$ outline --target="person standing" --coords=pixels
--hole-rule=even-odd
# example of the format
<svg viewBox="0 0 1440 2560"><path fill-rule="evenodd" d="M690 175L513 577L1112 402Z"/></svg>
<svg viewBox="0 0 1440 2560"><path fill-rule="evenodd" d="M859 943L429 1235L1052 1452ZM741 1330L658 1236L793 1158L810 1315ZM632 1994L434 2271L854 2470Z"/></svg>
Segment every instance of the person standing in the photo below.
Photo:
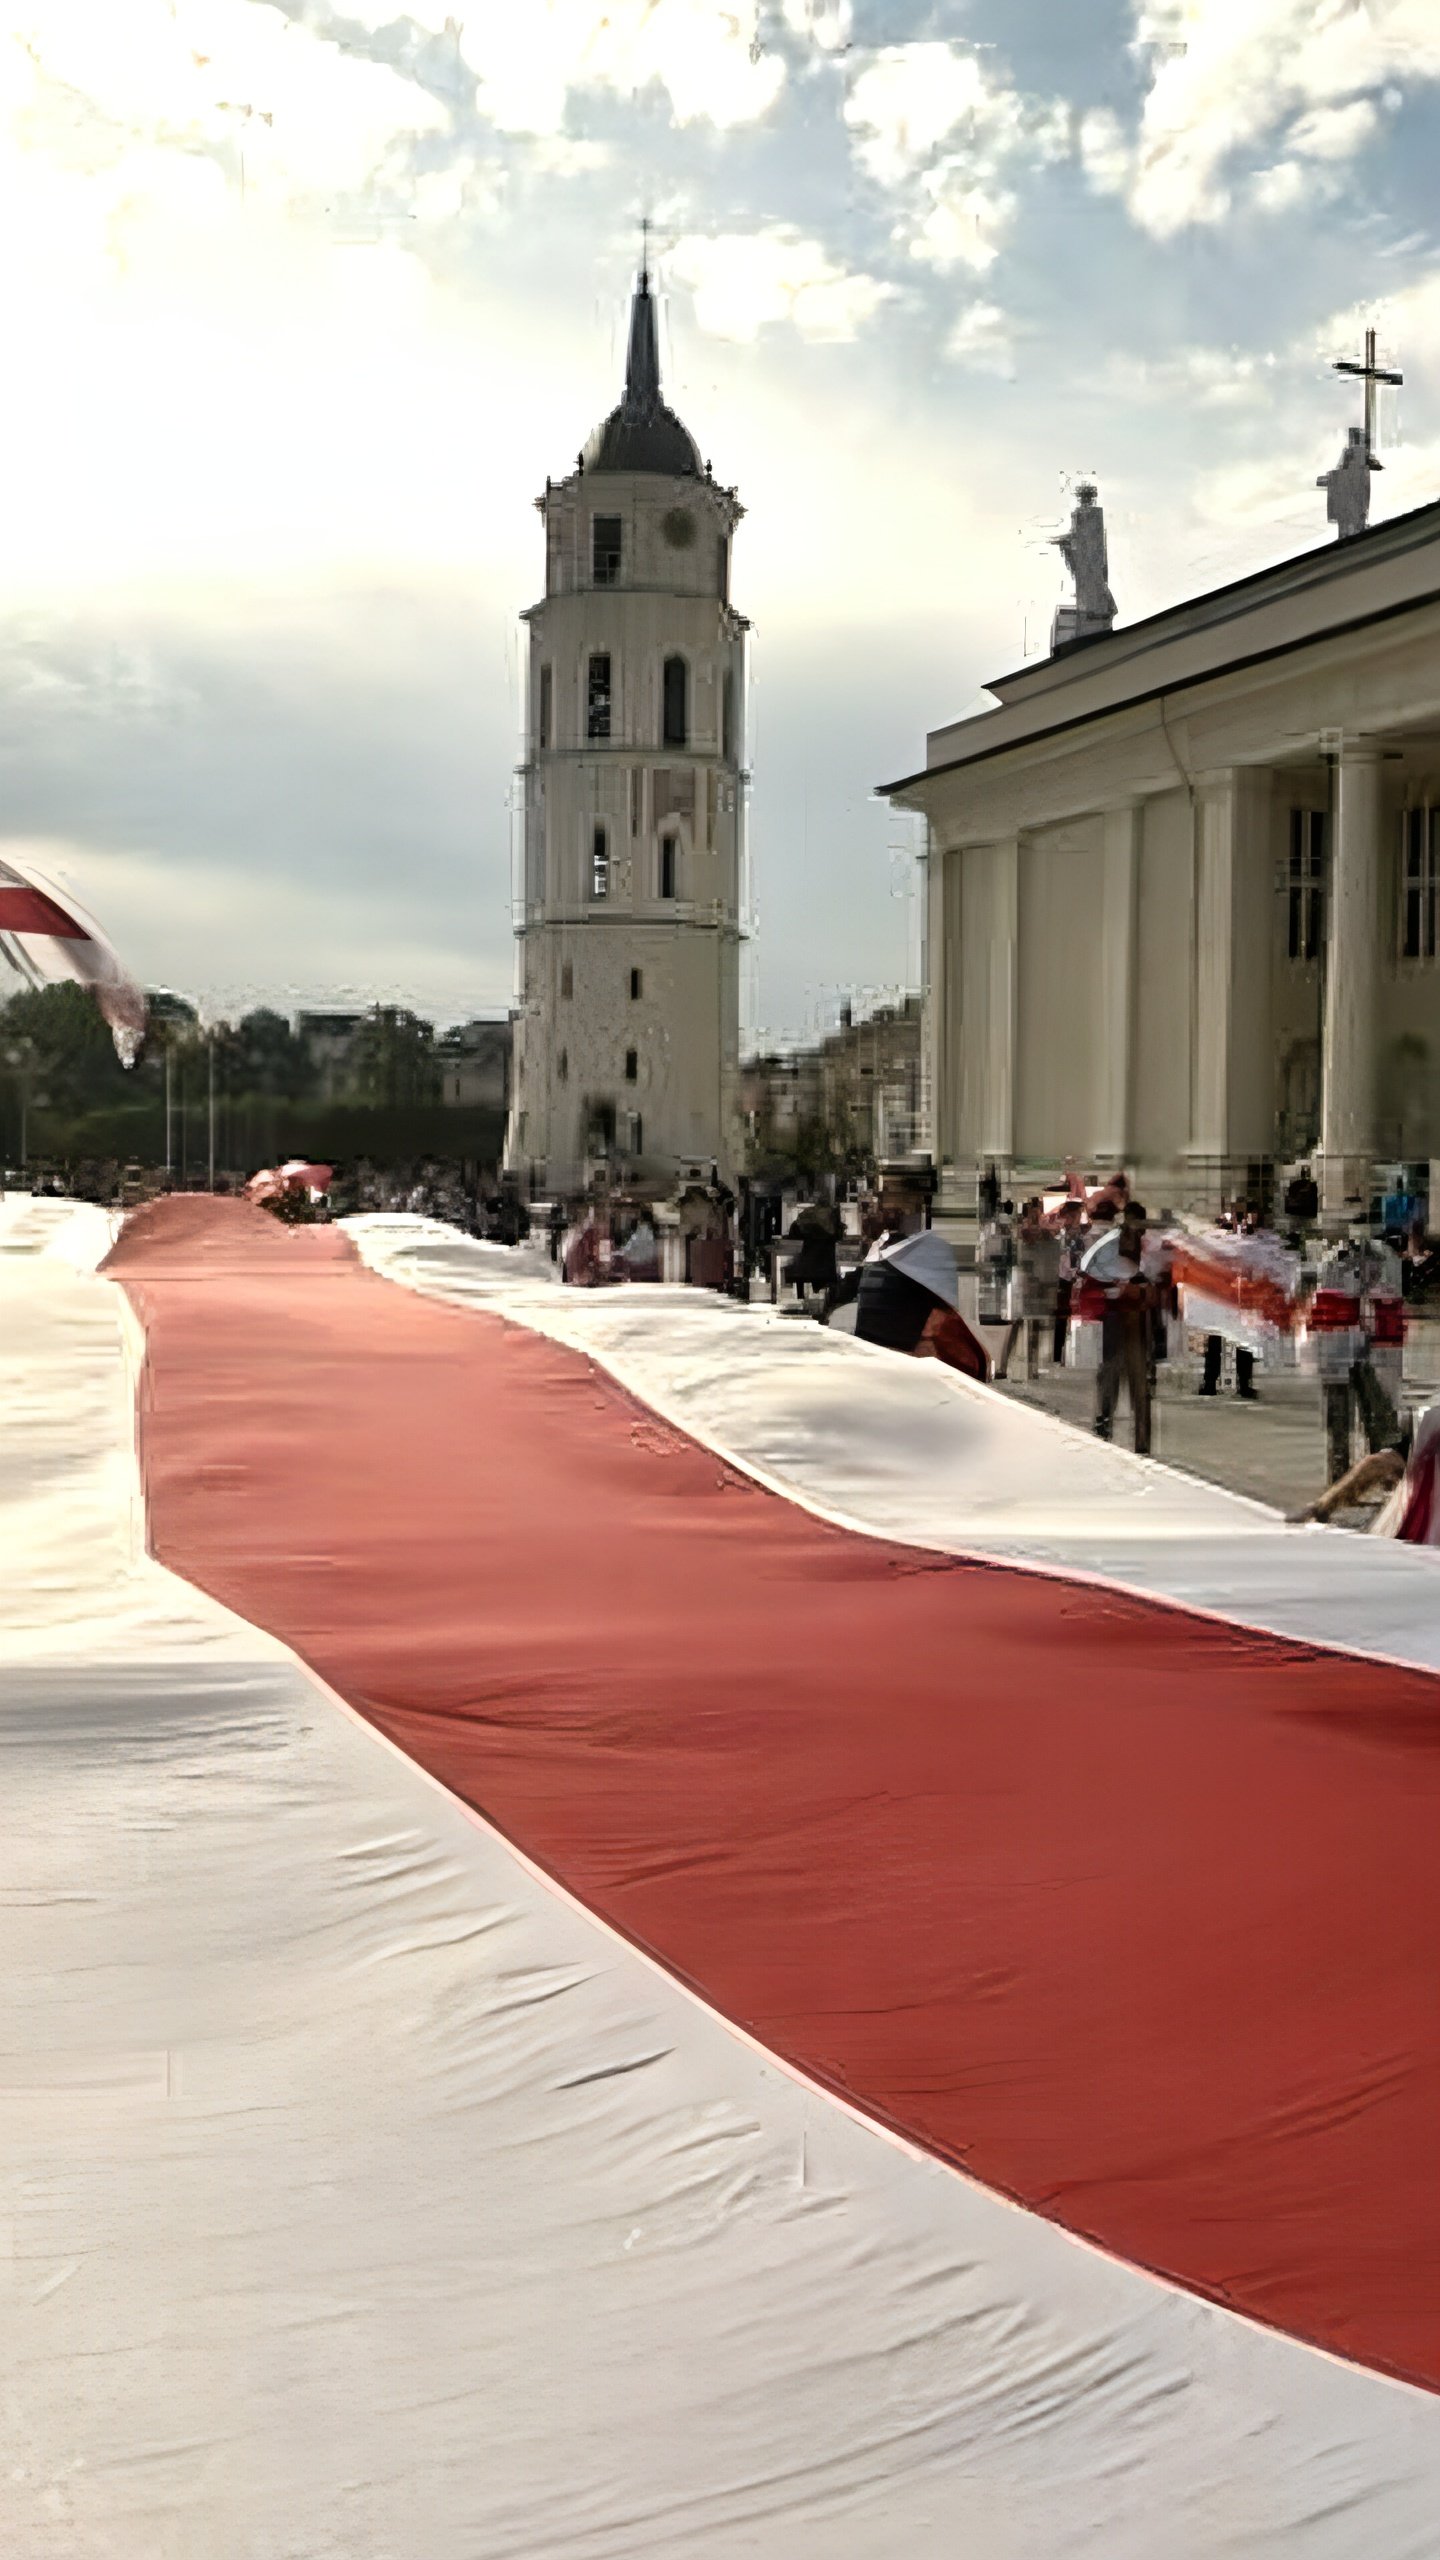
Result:
<svg viewBox="0 0 1440 2560"><path fill-rule="evenodd" d="M1017 1245L1018 1306L1012 1316L995 1371L997 1383L1008 1376L1009 1364L1023 1329L1025 1337L1027 1382L1035 1378L1042 1337L1047 1325L1054 1329L1062 1243L1058 1235L1044 1224L1041 1199L1032 1196L1022 1210Z"/></svg>
<svg viewBox="0 0 1440 2560"><path fill-rule="evenodd" d="M1128 1204L1112 1254L1096 1247L1103 1257L1097 1270L1094 1253L1087 1257L1086 1269L1101 1279L1106 1291L1094 1433L1107 1442L1113 1437L1114 1419L1122 1381L1129 1394L1136 1454L1149 1455L1151 1434L1151 1334L1154 1291L1142 1268L1146 1220L1142 1205Z"/></svg>
<svg viewBox="0 0 1440 2560"><path fill-rule="evenodd" d="M1015 1265L1015 1240L1013 1226L1013 1203L1007 1200L998 1206L994 1215L981 1229L977 1245L978 1319L982 1324L1005 1324L1011 1317L1010 1288Z"/></svg>
<svg viewBox="0 0 1440 2560"><path fill-rule="evenodd" d="M1064 1203L1059 1212L1057 1229L1058 1253L1056 1288L1052 1311L1052 1364L1058 1368L1064 1365L1073 1294L1081 1259L1084 1210L1082 1200L1072 1195Z"/></svg>
<svg viewBox="0 0 1440 2560"><path fill-rule="evenodd" d="M1212 1398L1218 1393L1224 1350L1223 1337L1213 1333L1205 1339L1202 1377L1199 1394ZM1236 1396L1239 1401L1258 1401L1254 1385L1255 1354L1243 1346L1237 1346L1235 1352ZM1259 1226L1258 1214L1240 1200L1216 1222L1222 1230L1244 1234L1255 1234Z"/></svg>
<svg viewBox="0 0 1440 2560"><path fill-rule="evenodd" d="M642 1207L629 1234L617 1253L616 1260L622 1265L625 1276L632 1282L658 1282L662 1276L660 1249L658 1235L648 1210Z"/></svg>
<svg viewBox="0 0 1440 2560"><path fill-rule="evenodd" d="M819 1291L826 1315L830 1311L839 1277L838 1247L842 1226L839 1210L832 1204L816 1201L799 1210L787 1240L796 1242L799 1249L785 1267L787 1277L796 1290L804 1307L808 1290Z"/></svg>
<svg viewBox="0 0 1440 2560"><path fill-rule="evenodd" d="M1305 1234L1319 1215L1319 1194L1312 1170L1308 1165L1302 1165L1288 1185L1284 1194L1283 1211L1287 1224L1288 1242L1297 1250L1302 1246Z"/></svg>
<svg viewBox="0 0 1440 2560"><path fill-rule="evenodd" d="M1322 1391L1327 1447L1328 1483L1337 1483L1350 1470L1355 1420L1360 1419L1370 1452L1398 1445L1399 1425L1395 1409L1376 1374L1368 1315L1371 1298L1399 1298L1401 1285L1398 1261L1389 1248L1375 1242L1363 1212L1353 1216L1349 1230L1320 1262L1305 1325L1315 1351Z"/></svg>
<svg viewBox="0 0 1440 2560"><path fill-rule="evenodd" d="M591 1203L580 1227L571 1239L564 1263L564 1280L572 1286L592 1286L600 1284L605 1276L605 1264L609 1241L608 1218L603 1218L598 1206Z"/></svg>

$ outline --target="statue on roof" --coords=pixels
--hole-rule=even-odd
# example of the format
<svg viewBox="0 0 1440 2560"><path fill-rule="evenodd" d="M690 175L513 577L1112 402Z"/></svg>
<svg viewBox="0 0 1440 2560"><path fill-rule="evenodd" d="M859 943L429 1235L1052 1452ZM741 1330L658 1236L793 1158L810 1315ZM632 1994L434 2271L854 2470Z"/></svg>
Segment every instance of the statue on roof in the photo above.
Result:
<svg viewBox="0 0 1440 2560"><path fill-rule="evenodd" d="M1318 477L1316 485L1327 492L1327 518L1336 526L1339 540L1351 538L1366 530L1371 496L1371 473L1380 467L1372 453L1364 429L1351 428L1348 432L1346 448L1336 469Z"/></svg>
<svg viewBox="0 0 1440 2560"><path fill-rule="evenodd" d="M1075 640L1110 632L1118 609L1108 585L1108 560L1103 511L1098 503L1096 485L1085 481L1078 486L1069 531L1053 538L1075 583L1075 603L1058 608L1052 629L1052 650Z"/></svg>

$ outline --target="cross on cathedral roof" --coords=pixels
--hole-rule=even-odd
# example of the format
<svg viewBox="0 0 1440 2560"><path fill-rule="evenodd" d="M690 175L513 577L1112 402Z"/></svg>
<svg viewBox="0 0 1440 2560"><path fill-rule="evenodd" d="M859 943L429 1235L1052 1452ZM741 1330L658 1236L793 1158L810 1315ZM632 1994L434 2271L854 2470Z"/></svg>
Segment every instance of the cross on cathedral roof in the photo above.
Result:
<svg viewBox="0 0 1440 2560"><path fill-rule="evenodd" d="M1383 467L1376 453L1376 393L1379 383L1399 386L1405 377L1397 370L1383 369L1377 362L1375 328L1366 328L1364 361L1335 360L1333 371L1364 380L1364 426L1349 429L1346 448L1336 469L1319 477L1316 484L1327 492L1327 514L1342 541L1363 533L1368 522L1371 474Z"/></svg>

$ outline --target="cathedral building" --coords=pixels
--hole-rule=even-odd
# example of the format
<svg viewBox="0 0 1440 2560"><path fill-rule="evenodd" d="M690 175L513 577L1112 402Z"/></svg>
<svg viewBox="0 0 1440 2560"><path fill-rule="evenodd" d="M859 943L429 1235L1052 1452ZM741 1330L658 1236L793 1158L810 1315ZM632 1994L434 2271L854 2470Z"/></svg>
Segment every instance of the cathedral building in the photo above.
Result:
<svg viewBox="0 0 1440 2560"><path fill-rule="evenodd" d="M633 294L623 399L594 432L574 470L539 499L546 540L545 599L529 609L527 749L523 772L523 916L519 925L520 993L506 1166L537 1191L573 1194L600 1176L659 1192L694 1170L734 1172L739 1150L739 963L744 793L742 742L746 624L729 602L731 540L742 511L661 397L655 306L644 270Z"/></svg>
<svg viewBox="0 0 1440 2560"><path fill-rule="evenodd" d="M1064 1163L1130 1167L1148 1201L1203 1204L1302 1157L1314 1161L1328 1211L1339 1217L1385 1163L1440 1157L1440 505L1429 505L1118 629L1100 612L1092 632L989 685L995 707L931 732L924 767L885 787L891 801L927 819L926 1085L930 1142L947 1192L961 1202L986 1160L1022 1187Z"/></svg>

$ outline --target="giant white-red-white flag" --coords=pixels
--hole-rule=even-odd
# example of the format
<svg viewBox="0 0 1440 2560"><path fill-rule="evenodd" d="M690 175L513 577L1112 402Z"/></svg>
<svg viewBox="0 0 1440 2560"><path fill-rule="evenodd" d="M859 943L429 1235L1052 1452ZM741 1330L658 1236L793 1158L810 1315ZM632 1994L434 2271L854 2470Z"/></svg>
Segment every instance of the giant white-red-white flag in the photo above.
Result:
<svg viewBox="0 0 1440 2560"><path fill-rule="evenodd" d="M10 854L0 862L0 936L11 945L14 964L23 976L56 982L68 979L91 988L112 1034L122 1065L134 1065L146 1028L147 1010L144 995L122 964L107 937L67 891L61 892Z"/></svg>

